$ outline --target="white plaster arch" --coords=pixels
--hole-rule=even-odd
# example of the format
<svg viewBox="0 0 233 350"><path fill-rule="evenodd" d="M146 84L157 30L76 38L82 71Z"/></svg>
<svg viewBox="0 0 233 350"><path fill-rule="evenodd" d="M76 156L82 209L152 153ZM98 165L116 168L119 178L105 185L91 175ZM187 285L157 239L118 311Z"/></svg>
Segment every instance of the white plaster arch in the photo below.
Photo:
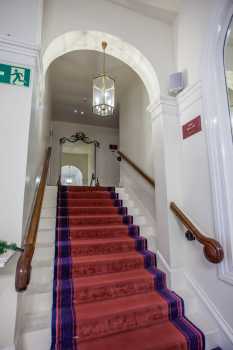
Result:
<svg viewBox="0 0 233 350"><path fill-rule="evenodd" d="M202 70L203 83L202 81L203 104L205 116L205 127L208 150L209 164L211 179L214 216L214 223L216 236L224 248L225 257L222 263L218 265L219 278L229 283L233 284L233 218L232 214L233 210L233 147L227 94L224 67L224 61L223 50L226 36L231 19L233 15L233 4L232 0L225 0L216 3L215 16L213 16L209 31L202 62L203 72Z"/></svg>
<svg viewBox="0 0 233 350"><path fill-rule="evenodd" d="M101 42L104 40L108 42L108 46L106 50L106 53L115 57L122 61L129 66L136 72L143 82L148 93L150 104L151 104L158 100L160 95L160 89L157 75L154 68L147 58L136 48L123 40L115 36L113 36L107 33L96 31L72 31L61 35L54 39L48 46L43 55L43 70L45 75L49 66L58 57L72 51L81 50L87 50L102 51L101 46Z"/></svg>

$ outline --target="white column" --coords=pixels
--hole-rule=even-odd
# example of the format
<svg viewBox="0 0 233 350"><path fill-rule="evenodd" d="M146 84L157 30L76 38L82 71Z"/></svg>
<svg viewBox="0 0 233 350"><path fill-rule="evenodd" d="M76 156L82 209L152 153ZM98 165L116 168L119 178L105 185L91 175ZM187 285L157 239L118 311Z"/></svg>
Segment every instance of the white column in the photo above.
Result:
<svg viewBox="0 0 233 350"><path fill-rule="evenodd" d="M169 207L171 201L176 201L181 202L182 193L180 167L181 157L180 151L181 139L176 98L170 97L161 97L160 100L149 106L148 109L151 114L152 122L153 155L154 163L155 187L156 229L158 240L157 239L158 253L158 264L170 274L172 269L176 269L182 266L182 243L184 239L180 232L180 229L174 216Z"/></svg>

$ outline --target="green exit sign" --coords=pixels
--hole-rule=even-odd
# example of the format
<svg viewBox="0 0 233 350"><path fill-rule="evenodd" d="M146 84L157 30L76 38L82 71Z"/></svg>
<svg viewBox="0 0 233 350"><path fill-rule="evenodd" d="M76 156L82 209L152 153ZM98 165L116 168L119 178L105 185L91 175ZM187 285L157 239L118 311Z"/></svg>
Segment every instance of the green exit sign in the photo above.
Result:
<svg viewBox="0 0 233 350"><path fill-rule="evenodd" d="M4 83L13 85L29 87L30 81L30 69L4 64L0 64L0 83Z"/></svg>

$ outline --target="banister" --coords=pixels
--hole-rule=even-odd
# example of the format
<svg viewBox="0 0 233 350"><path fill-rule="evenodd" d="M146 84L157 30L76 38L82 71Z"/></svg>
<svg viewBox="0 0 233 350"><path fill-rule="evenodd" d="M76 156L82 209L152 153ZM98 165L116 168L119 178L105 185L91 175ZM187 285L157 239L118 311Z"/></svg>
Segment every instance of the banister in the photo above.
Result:
<svg viewBox="0 0 233 350"><path fill-rule="evenodd" d="M122 152L121 151L117 151L117 152L120 156L123 159L137 172L149 183L154 187L155 187L155 183L153 179L149 176L142 171L144 170L142 170L130 159Z"/></svg>
<svg viewBox="0 0 233 350"><path fill-rule="evenodd" d="M173 212L182 223L195 238L198 241L204 246L203 248L204 254L207 260L211 262L216 264L221 262L223 260L224 256L224 251L220 243L214 239L208 237L199 231L197 228L191 221L183 212L182 210L178 208L176 204L174 202L170 202L170 207Z"/></svg>
<svg viewBox="0 0 233 350"><path fill-rule="evenodd" d="M37 233L40 217L41 210L44 194L46 184L50 158L51 154L51 146L47 150L45 158L44 163L43 169L37 193L35 199L32 213L30 221L29 227L25 236L23 246L23 251L21 254L17 263L15 281L15 287L18 292L26 290L29 283L30 282L31 264L35 248Z"/></svg>

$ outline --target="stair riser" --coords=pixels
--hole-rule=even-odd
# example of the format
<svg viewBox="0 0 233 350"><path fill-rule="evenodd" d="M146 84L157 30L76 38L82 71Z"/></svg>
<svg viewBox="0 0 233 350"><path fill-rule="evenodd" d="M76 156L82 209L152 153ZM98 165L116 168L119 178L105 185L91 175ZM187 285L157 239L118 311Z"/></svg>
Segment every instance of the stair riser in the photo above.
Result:
<svg viewBox="0 0 233 350"><path fill-rule="evenodd" d="M68 194L64 193L60 193L59 197L57 198L62 199L66 199L68 195L68 200L73 199L84 199L82 198L89 199L118 199L119 196L118 193L112 192L83 192L85 193L79 192L69 192Z"/></svg>
<svg viewBox="0 0 233 350"><path fill-rule="evenodd" d="M104 318L88 319L84 321L81 319L78 325L78 329L79 341L81 341L100 338L101 337L114 334L121 332L132 330L143 327L146 327L160 323L164 321L168 320L168 314L167 305L154 305L154 304L149 307L139 308L131 311L118 313Z"/></svg>
<svg viewBox="0 0 233 350"><path fill-rule="evenodd" d="M49 218L56 219L56 208L44 208L43 210L42 208L41 214L41 218Z"/></svg>
<svg viewBox="0 0 233 350"><path fill-rule="evenodd" d="M126 227L123 226L120 228L115 227L114 230L111 228L100 228L96 227L95 229L83 229L85 228L73 229L75 228L70 229L70 235L71 239L80 239L107 238L111 237L112 238L123 237L128 236L129 233L133 235L134 236L138 236L139 234L139 230L135 229L136 230L130 230L130 226L124 226Z"/></svg>
<svg viewBox="0 0 233 350"><path fill-rule="evenodd" d="M55 230L56 223L56 219L54 218L41 218L39 222L39 230Z"/></svg>
<svg viewBox="0 0 233 350"><path fill-rule="evenodd" d="M72 256L84 256L101 255L118 253L129 252L135 251L135 244L133 240L131 241L133 242L125 242L102 244L88 244L84 245L84 244L80 245L72 244L71 250L72 252ZM69 252L64 250L64 254L61 256L65 257L68 256Z"/></svg>
<svg viewBox="0 0 233 350"><path fill-rule="evenodd" d="M93 207L95 208L87 207L81 207L75 208L77 207L72 207L68 210L65 208L61 208L59 209L60 211L65 213L66 216L69 215L69 217L75 216L94 215L115 215L119 214L123 215L127 215L128 211L127 212L127 208L123 207Z"/></svg>
<svg viewBox="0 0 233 350"><path fill-rule="evenodd" d="M31 283L34 284L38 283L39 280L41 284L44 284L51 283L53 275L53 268L47 267L42 267L40 268L34 268L32 269L31 278Z"/></svg>
<svg viewBox="0 0 233 350"><path fill-rule="evenodd" d="M137 279L126 281L120 281L122 282L104 284L96 286L86 287L77 287L74 302L76 304L80 304L113 299L132 295L148 293L153 291L154 287L154 282L152 278Z"/></svg>
<svg viewBox="0 0 233 350"><path fill-rule="evenodd" d="M55 230L39 230L38 232L37 243L42 244L50 244L54 242Z"/></svg>
<svg viewBox="0 0 233 350"><path fill-rule="evenodd" d="M24 313L34 313L39 312L46 311L49 309L50 309L52 301L51 297L52 297L50 293L43 293L39 294L35 293L37 294L26 295L25 298L25 302Z"/></svg>
<svg viewBox="0 0 233 350"><path fill-rule="evenodd" d="M115 215L117 216L109 217L85 217L85 216L80 218L66 217L61 217L60 216L58 225L62 227L66 226L73 227L71 226L90 225L98 225L96 226L103 225L110 225L119 224L117 225L126 224L133 224L133 217L131 216L127 216Z"/></svg>
<svg viewBox="0 0 233 350"><path fill-rule="evenodd" d="M106 187L100 186L96 187L82 186L76 187L68 186L70 187L64 186L60 186L59 191L60 192L70 193L71 192L87 192L85 193L93 192L108 191L113 192L115 191L115 187Z"/></svg>
<svg viewBox="0 0 233 350"><path fill-rule="evenodd" d="M139 255L138 258L130 259L123 259L116 261L107 261L109 260L98 262L80 263L80 262L73 264L72 269L72 274L73 278L84 277L104 274L121 272L143 268L144 266L144 261L143 257ZM62 272L63 278L70 278L70 265L63 262L62 267Z"/></svg>
<svg viewBox="0 0 233 350"><path fill-rule="evenodd" d="M69 207L110 207L114 206L117 207L121 207L123 203L121 200L115 199L116 200L106 199L95 200L93 199L70 199L69 202ZM67 205L67 201L62 199L61 198L58 202L58 206L63 207L64 207Z"/></svg>

